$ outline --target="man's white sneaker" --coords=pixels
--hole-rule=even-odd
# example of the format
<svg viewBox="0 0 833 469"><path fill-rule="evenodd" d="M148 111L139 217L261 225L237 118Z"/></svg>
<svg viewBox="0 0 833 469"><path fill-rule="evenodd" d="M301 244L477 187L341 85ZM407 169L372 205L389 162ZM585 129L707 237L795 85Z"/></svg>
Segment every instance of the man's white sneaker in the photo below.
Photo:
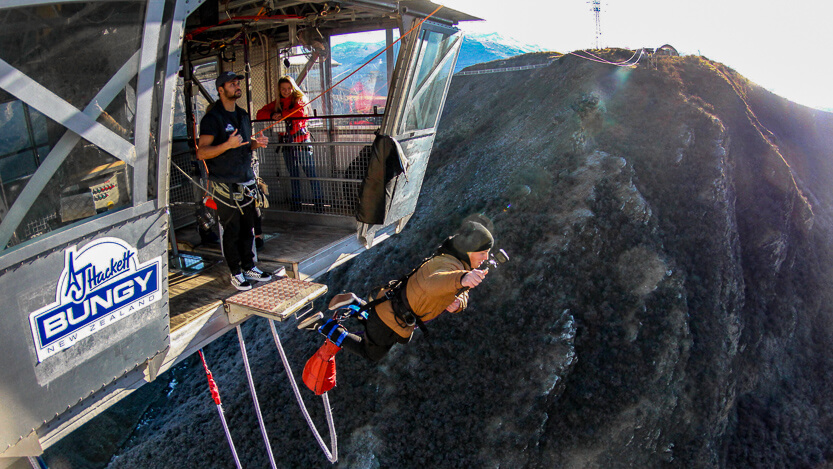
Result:
<svg viewBox="0 0 833 469"><path fill-rule="evenodd" d="M245 291L250 290L252 286L246 279L242 273L234 275L231 276L231 283L237 290L241 291Z"/></svg>
<svg viewBox="0 0 833 469"><path fill-rule="evenodd" d="M265 273L255 266L250 269L243 272L243 276L244 276L246 280L262 282L267 281L271 279L271 275Z"/></svg>

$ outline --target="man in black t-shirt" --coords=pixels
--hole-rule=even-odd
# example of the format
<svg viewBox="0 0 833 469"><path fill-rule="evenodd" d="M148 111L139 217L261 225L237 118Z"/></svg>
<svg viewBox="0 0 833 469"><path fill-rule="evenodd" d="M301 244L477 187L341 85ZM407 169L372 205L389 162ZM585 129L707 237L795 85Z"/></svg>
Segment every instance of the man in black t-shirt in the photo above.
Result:
<svg viewBox="0 0 833 469"><path fill-rule="evenodd" d="M252 167L252 151L267 146L268 138L262 135L254 137L249 116L244 110L236 105L236 100L242 96L240 80L244 77L228 71L220 74L215 82L220 97L201 120L197 159L205 161L213 197L217 202L217 212L222 241L222 252L231 274L231 283L239 290L248 290L252 288L250 281L265 281L271 279L271 275L263 272L254 265L255 255L253 226L255 222L257 185Z"/></svg>

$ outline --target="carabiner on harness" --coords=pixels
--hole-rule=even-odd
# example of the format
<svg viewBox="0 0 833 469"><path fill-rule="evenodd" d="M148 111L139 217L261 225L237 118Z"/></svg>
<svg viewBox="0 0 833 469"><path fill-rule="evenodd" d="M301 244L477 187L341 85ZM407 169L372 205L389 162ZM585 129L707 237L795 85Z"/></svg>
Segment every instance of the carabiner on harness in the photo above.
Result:
<svg viewBox="0 0 833 469"><path fill-rule="evenodd" d="M336 310L333 316L333 319L339 322L341 322L352 317L356 317L359 321L367 320L368 316L367 309L358 305L352 304L345 307L340 308Z"/></svg>

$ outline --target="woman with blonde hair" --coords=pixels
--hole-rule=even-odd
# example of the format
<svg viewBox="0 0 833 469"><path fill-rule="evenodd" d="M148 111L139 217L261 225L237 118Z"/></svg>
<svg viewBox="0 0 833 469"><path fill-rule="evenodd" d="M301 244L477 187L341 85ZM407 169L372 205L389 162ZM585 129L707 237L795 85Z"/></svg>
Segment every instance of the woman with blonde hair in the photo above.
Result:
<svg viewBox="0 0 833 469"><path fill-rule="evenodd" d="M278 81L279 99L268 104L259 110L256 116L257 120L277 120L285 118L285 131L280 133L279 142L295 144L287 147L278 147L283 149L283 157L291 178L292 197L291 204L292 210L300 210L303 201L299 180L302 168L307 178L311 178L310 184L315 206L318 211L322 208L322 194L320 182L315 180L316 174L312 146L307 144L311 141L311 136L307 128L308 106L308 99L291 76L283 76Z"/></svg>

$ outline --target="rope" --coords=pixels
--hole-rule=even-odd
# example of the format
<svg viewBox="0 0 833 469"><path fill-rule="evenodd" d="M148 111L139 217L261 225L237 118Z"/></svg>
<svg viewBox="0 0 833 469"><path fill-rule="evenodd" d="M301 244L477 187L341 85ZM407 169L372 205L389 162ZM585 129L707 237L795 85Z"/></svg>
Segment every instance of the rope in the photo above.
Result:
<svg viewBox="0 0 833 469"><path fill-rule="evenodd" d="M233 21L242 21L240 22L251 21L257 22L262 19L267 20L300 20L305 19L305 17L296 15L280 15L264 16L260 14L256 16L244 16L230 17L221 21L216 24L199 28L186 35L185 39L190 41L194 37L214 28L224 25L226 23ZM261 13L264 11L261 8Z"/></svg>
<svg viewBox="0 0 833 469"><path fill-rule="evenodd" d="M436 9L420 21L406 32L367 61L351 73L305 104L309 105L323 96L348 79L360 70L369 64L387 50L396 44L415 30L419 28L422 24L436 13L443 8L443 5L439 5ZM303 107L300 107L285 116L283 116L272 124L258 132L259 135L300 111Z"/></svg>
<svg viewBox="0 0 833 469"><path fill-rule="evenodd" d="M307 410L293 374L289 363L279 338L274 324L274 320L269 319L272 334L291 384L297 401L308 425L312 431L319 445L329 461L334 464L338 459L337 449L337 440L332 413L327 393L322 394L322 400L324 405L331 441L332 452L327 448L315 426Z"/></svg>
<svg viewBox="0 0 833 469"><path fill-rule="evenodd" d="M206 194L210 194L209 190L196 181L185 171L175 163L171 160L171 165L181 172L189 181L198 187L206 192ZM221 203L227 206L227 207L241 209L254 201L254 197L249 200L249 201L242 205L238 204L235 200L235 205L230 204L226 202L221 198L214 198L212 195L212 199Z"/></svg>
<svg viewBox="0 0 833 469"><path fill-rule="evenodd" d="M612 65L619 65L619 63L615 63L602 58L587 51L576 51L569 53L571 54L584 59L591 61ZM586 54L587 56L581 54Z"/></svg>
<svg viewBox="0 0 833 469"><path fill-rule="evenodd" d="M269 459L272 468L277 469L273 454L266 430L256 393L248 359L242 331L239 324L236 328L240 346L250 390L259 424L262 435L266 446Z"/></svg>
<svg viewBox="0 0 833 469"><path fill-rule="evenodd" d="M590 61L622 67L632 67L636 65L639 61L643 55L643 51L641 49L635 52L630 58L625 61L621 62L612 62L597 56L593 54L588 51L573 51L568 54ZM639 54L635 62L631 63L629 62L635 57L638 52ZM584 56L579 54L579 52L584 53L591 57Z"/></svg>
<svg viewBox="0 0 833 469"><path fill-rule="evenodd" d="M228 442L237 468L242 469L227 423L225 419L218 388L210 371L205 360L202 350L200 349L198 352L206 373L211 395L217 407L225 434Z"/></svg>
<svg viewBox="0 0 833 469"><path fill-rule="evenodd" d="M605 61L607 63L614 65L630 65L630 61L636 57L637 53L641 53L641 49L634 52L630 58L622 62L611 62L596 55L587 50L581 51L586 54L599 60Z"/></svg>

